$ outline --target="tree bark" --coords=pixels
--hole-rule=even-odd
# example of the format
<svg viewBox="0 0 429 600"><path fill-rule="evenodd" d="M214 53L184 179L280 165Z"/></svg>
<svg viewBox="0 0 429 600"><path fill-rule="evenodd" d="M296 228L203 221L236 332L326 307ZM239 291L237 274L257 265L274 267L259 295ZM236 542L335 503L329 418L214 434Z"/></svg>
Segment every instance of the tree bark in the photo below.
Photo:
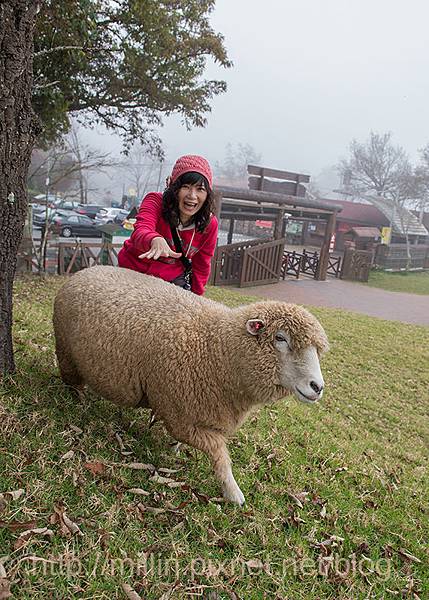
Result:
<svg viewBox="0 0 429 600"><path fill-rule="evenodd" d="M27 175L33 146L38 129L38 123L31 105L33 44L34 28L40 2L35 0L3 0L0 4L0 377L6 373L12 373L15 369L12 340L12 290L15 273L17 253L22 236L27 209Z"/></svg>

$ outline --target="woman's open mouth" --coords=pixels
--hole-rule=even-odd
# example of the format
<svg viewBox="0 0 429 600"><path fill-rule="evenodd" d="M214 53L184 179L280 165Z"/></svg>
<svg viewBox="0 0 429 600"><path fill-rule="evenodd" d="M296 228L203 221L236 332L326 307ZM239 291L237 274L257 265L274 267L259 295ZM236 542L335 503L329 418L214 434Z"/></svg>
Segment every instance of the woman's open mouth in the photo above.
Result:
<svg viewBox="0 0 429 600"><path fill-rule="evenodd" d="M193 210L198 207L198 203L194 203L185 201L183 206L189 210Z"/></svg>

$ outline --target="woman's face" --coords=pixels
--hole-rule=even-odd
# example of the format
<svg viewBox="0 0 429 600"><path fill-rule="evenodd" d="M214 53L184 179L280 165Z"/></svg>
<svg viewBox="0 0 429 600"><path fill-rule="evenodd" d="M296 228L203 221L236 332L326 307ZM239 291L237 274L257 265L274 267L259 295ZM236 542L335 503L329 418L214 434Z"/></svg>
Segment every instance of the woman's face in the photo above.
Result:
<svg viewBox="0 0 429 600"><path fill-rule="evenodd" d="M177 193L180 218L181 222L186 223L198 212L206 200L208 194L203 182L193 184L183 184L179 189Z"/></svg>

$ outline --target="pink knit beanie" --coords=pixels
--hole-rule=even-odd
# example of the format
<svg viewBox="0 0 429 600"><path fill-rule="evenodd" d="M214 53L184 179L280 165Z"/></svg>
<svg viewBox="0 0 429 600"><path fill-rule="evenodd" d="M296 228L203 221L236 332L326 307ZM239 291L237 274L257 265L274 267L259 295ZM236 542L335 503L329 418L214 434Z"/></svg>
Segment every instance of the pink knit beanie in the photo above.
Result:
<svg viewBox="0 0 429 600"><path fill-rule="evenodd" d="M206 178L211 190L212 188L212 181L213 177L211 168L207 160L201 156L195 155L185 155L177 159L172 170L170 183L174 183L182 174L189 172L196 172L202 175Z"/></svg>

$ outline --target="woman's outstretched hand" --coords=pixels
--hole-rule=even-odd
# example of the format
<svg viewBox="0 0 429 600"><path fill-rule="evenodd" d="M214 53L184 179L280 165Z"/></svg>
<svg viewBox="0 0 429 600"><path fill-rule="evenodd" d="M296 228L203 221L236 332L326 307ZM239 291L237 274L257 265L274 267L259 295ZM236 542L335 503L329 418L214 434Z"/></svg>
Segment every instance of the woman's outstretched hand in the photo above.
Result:
<svg viewBox="0 0 429 600"><path fill-rule="evenodd" d="M155 237L151 242L151 246L150 250L140 255L139 254L139 258L144 258L156 260L161 257L167 257L180 258L181 254L174 251L170 248L164 237Z"/></svg>

